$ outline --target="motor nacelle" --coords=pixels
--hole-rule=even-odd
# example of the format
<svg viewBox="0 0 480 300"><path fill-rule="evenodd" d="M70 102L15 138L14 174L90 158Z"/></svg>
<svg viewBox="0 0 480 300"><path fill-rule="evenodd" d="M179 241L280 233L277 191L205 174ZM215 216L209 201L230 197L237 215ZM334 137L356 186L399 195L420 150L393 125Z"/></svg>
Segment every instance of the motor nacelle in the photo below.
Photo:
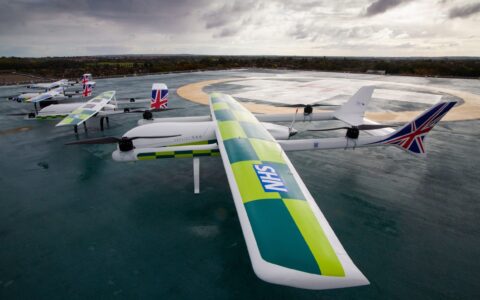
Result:
<svg viewBox="0 0 480 300"><path fill-rule="evenodd" d="M104 110L110 110L110 111L112 110L116 110L117 108L115 105L111 104L107 104L104 106Z"/></svg>
<svg viewBox="0 0 480 300"><path fill-rule="evenodd" d="M286 140L297 133L297 132L298 131L293 128L289 128L289 127L271 123L263 122L261 123L263 126L276 140Z"/></svg>

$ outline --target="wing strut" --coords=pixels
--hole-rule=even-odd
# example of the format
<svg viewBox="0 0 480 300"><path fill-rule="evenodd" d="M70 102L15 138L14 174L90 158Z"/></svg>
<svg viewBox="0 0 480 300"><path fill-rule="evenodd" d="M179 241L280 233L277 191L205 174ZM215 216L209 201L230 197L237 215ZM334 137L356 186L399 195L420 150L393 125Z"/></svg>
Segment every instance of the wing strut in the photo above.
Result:
<svg viewBox="0 0 480 300"><path fill-rule="evenodd" d="M106 121L107 127L109 127L109 117L100 117L100 128L102 132L104 129L104 118Z"/></svg>

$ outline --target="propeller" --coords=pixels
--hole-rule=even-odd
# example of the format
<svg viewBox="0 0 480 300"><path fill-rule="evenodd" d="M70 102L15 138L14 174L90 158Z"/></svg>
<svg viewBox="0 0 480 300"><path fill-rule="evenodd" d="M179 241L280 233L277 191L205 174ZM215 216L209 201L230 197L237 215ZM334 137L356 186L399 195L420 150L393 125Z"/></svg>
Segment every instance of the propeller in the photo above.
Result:
<svg viewBox="0 0 480 300"><path fill-rule="evenodd" d="M33 92L29 91L26 91L24 92L19 92L18 94L12 95L4 95L0 96L0 98L4 98L8 100L14 100L14 101L18 99L18 97L24 94L31 93Z"/></svg>
<svg viewBox="0 0 480 300"><path fill-rule="evenodd" d="M153 136L122 137L121 138L115 137L105 137L89 139L77 141L70 142L65 144L66 145L90 144L111 144L118 143L120 151L124 152L125 151L130 151L135 148L132 141L138 139L158 139L175 137L182 136L179 134L175 135Z"/></svg>
<svg viewBox="0 0 480 300"><path fill-rule="evenodd" d="M295 108L296 107L300 108L301 107L305 107L309 106L311 107L328 106L338 106L340 105L330 104L325 104L317 103L315 104L289 104L279 105L282 107L291 107Z"/></svg>
<svg viewBox="0 0 480 300"><path fill-rule="evenodd" d="M294 135L298 133L298 131L293 128L294 124L296 120L296 117L298 112L298 108L297 108L293 118L292 122L288 128L289 130L289 135L288 139Z"/></svg>
<svg viewBox="0 0 480 300"><path fill-rule="evenodd" d="M303 106L303 110L304 116L307 116L313 113L313 107L326 106L337 106L339 105L322 104L316 103L318 104L293 104L281 105L281 107L293 107L302 108Z"/></svg>
<svg viewBox="0 0 480 300"><path fill-rule="evenodd" d="M347 130L346 135L348 138L357 139L359 135L360 130L365 131L369 130L373 130L392 127L398 127L398 125L394 125L374 124L363 124L359 125L350 127L340 127L321 129L310 129L306 131L331 131L345 129Z"/></svg>
<svg viewBox="0 0 480 300"><path fill-rule="evenodd" d="M28 118L35 118L35 113L31 112L25 112L21 113L9 113L4 115L11 116L28 116Z"/></svg>
<svg viewBox="0 0 480 300"><path fill-rule="evenodd" d="M142 113L143 115L143 119L148 120L152 120L153 118L153 112L160 112L169 110L184 109L183 107L175 108L154 109L148 110L142 109L138 109L138 106L137 108L133 108L131 111L132 108L125 108L124 111L126 113Z"/></svg>
<svg viewBox="0 0 480 300"><path fill-rule="evenodd" d="M11 116L24 116L28 114L29 113L26 112L22 113L10 113L4 115Z"/></svg>
<svg viewBox="0 0 480 300"><path fill-rule="evenodd" d="M373 124L363 124L361 125L349 127L338 127L334 128L318 129L310 129L307 131L330 131L344 129L356 128L360 130L373 130L392 127L397 127L397 125L393 125Z"/></svg>

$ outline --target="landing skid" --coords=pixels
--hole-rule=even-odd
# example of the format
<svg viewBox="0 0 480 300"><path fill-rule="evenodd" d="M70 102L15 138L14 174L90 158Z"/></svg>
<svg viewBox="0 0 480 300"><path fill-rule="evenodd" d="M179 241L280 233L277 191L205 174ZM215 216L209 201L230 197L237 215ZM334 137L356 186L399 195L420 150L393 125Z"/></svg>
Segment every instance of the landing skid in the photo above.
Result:
<svg viewBox="0 0 480 300"><path fill-rule="evenodd" d="M100 120L100 130L103 131L104 129L104 118L105 120L108 128L109 126L109 118L107 117L101 117ZM74 125L74 133L77 134L78 134L78 125ZM86 122L83 123L85 133L86 132L88 132Z"/></svg>

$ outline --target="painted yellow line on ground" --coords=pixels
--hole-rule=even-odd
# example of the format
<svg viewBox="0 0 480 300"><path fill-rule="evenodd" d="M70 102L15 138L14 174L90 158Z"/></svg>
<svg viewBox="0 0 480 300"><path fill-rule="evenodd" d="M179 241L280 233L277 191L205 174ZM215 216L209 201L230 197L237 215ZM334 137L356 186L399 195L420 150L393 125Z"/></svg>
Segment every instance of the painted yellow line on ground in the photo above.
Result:
<svg viewBox="0 0 480 300"><path fill-rule="evenodd" d="M32 129L33 128L29 126L27 127L19 127L5 130L1 131L0 132L0 136L8 135L12 134L21 133L19 132L24 132L28 131Z"/></svg>

